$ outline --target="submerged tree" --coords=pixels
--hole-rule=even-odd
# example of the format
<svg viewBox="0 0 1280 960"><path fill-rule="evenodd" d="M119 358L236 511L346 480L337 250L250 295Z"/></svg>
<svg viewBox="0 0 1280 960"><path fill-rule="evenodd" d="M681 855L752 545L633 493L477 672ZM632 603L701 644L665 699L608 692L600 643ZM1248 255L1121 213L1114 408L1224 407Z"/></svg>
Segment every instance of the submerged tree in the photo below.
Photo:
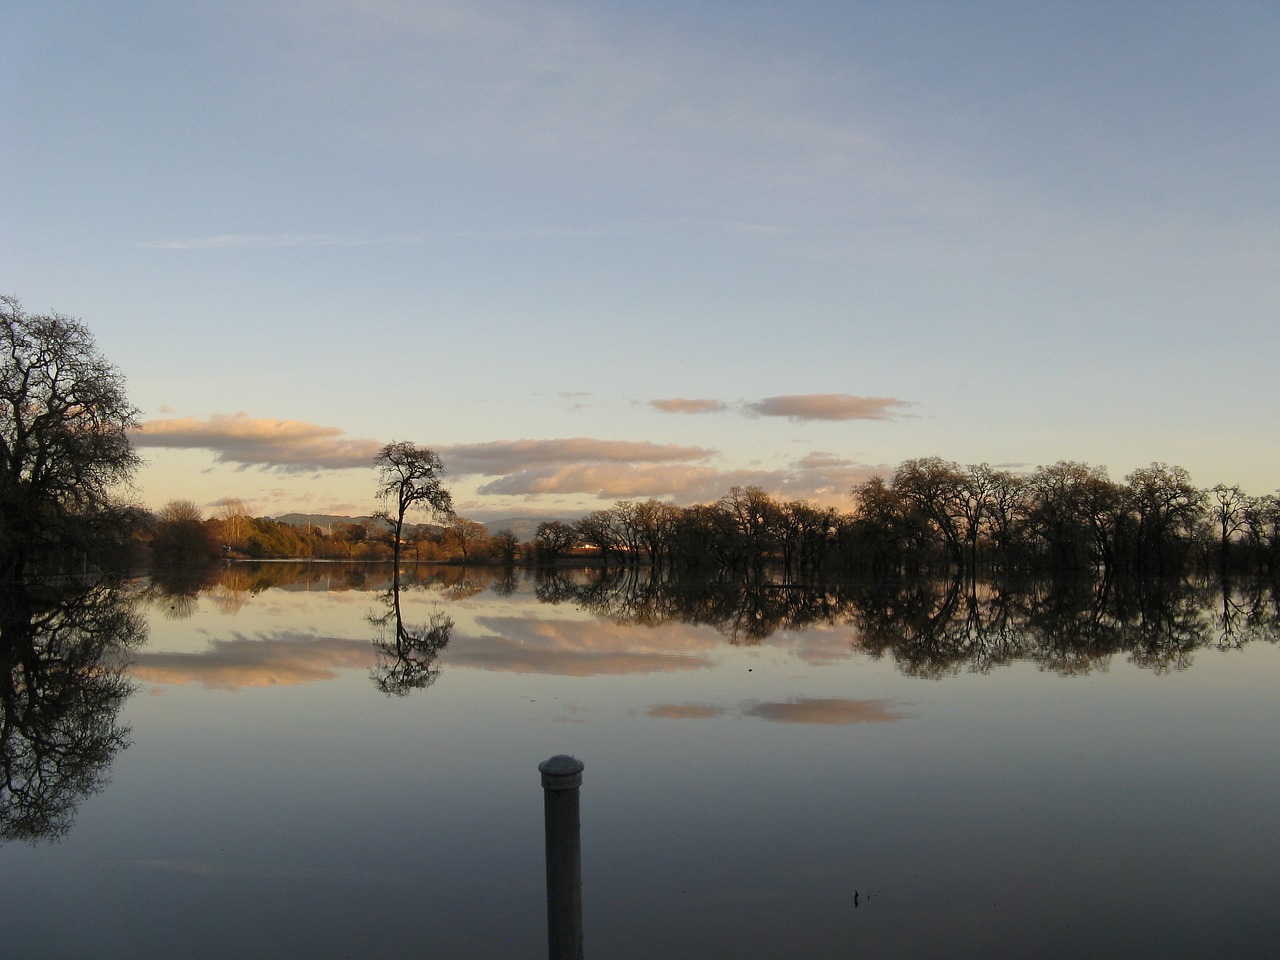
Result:
<svg viewBox="0 0 1280 960"><path fill-rule="evenodd" d="M418 449L413 443L401 441L390 443L383 447L375 459L379 474L378 494L385 506L375 515L390 523L395 569L393 579L398 584L401 549L405 517L409 508L418 507L427 509L433 518L440 521L449 521L454 515L451 495L438 476L446 471L437 454L428 449Z"/></svg>
<svg viewBox="0 0 1280 960"><path fill-rule="evenodd" d="M138 425L138 411L126 400L124 377L99 354L92 334L79 320L58 314L28 316L14 297L0 296L0 581L21 579L37 556L73 550L85 551L109 539L110 529L125 513L111 497L115 488L131 479L140 462L130 443L127 432Z"/></svg>

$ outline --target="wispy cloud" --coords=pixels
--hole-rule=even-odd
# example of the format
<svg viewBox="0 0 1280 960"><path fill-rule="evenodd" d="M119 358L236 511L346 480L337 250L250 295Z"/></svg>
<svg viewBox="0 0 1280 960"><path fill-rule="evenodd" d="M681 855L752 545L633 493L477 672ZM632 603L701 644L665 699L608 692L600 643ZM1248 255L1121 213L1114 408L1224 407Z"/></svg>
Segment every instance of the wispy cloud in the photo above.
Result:
<svg viewBox="0 0 1280 960"><path fill-rule="evenodd" d="M136 245L143 248L170 250L212 250L257 249L311 247L354 247L411 244L423 242L423 237L418 235L408 235L373 237L327 234L225 234L213 236L145 242Z"/></svg>
<svg viewBox="0 0 1280 960"><path fill-rule="evenodd" d="M649 405L658 410L669 413L694 414L718 412L736 408L745 415L759 417L783 417L795 420L817 420L834 421L857 420L888 420L909 416L901 410L914 406L913 402L892 398L859 396L847 394L801 394L776 396L733 404L722 400L707 398L667 398L650 400Z"/></svg>
<svg viewBox="0 0 1280 960"><path fill-rule="evenodd" d="M767 417L784 417L796 420L819 420L834 421L857 420L889 420L903 416L901 408L913 406L912 402L894 398L857 396L846 394L806 394L768 397L744 405L744 409L751 414Z"/></svg>
<svg viewBox="0 0 1280 960"><path fill-rule="evenodd" d="M969 210L974 186L931 161L922 162L890 135L864 95L876 79L856 67L824 65L774 46L696 38L660 19L647 23L603 8L530 2L415 2L411 0L323 0L317 5L286 5L262 16L281 20L287 29L272 31L273 61L310 72L312 95L325 102L352 99L376 83L381 98L368 111L348 119L348 135L369 137L392 128L403 153L448 151L482 165L517 157L523 165L553 163L565 171L608 168L625 182L678 184L699 193L688 223L766 236L860 212L881 216L891 207L916 220L939 209L948 215Z"/></svg>
<svg viewBox="0 0 1280 960"><path fill-rule="evenodd" d="M723 401L712 399L698 399L673 398L669 399L652 399L649 404L662 412L696 414L722 411L728 409L728 404Z"/></svg>

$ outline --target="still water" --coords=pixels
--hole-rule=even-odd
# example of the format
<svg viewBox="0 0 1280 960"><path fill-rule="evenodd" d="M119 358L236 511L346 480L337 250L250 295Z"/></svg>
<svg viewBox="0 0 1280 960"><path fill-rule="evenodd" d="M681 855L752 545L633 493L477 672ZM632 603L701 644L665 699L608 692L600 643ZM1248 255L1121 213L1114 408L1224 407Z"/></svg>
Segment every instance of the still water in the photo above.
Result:
<svg viewBox="0 0 1280 960"><path fill-rule="evenodd" d="M383 570L244 565L197 589L140 582L129 590L139 633L125 668L134 690L116 705L129 745L96 758L100 782L45 825L0 845L1 954L14 958L531 958L546 955L540 760L567 752L586 762L581 798L586 956L590 958L939 957L1272 957L1280 947L1280 655L1274 592L1171 591L1099 602L1096 585L1024 595L982 587L932 585L893 592L656 590L639 580L601 583L584 571L548 580L487 570L426 572L402 591L400 650Z"/></svg>

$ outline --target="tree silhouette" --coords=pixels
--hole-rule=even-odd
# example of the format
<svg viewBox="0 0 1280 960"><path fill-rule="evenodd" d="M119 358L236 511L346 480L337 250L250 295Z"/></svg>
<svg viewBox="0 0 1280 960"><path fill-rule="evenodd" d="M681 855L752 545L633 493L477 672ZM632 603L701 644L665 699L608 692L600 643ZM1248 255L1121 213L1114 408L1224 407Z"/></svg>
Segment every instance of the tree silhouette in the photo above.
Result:
<svg viewBox="0 0 1280 960"><path fill-rule="evenodd" d="M138 424L138 411L126 399L123 376L98 353L92 333L78 320L58 314L32 316L25 313L16 298L0 295L0 581L20 580L38 558L74 550L85 556L110 544L132 513L113 500L113 489L130 480L140 462L130 443L127 432Z"/></svg>
<svg viewBox="0 0 1280 960"><path fill-rule="evenodd" d="M408 510L414 507L425 507L436 520L450 520L453 515L452 497L439 478L445 469L438 456L429 449L419 449L412 443L402 441L390 443L383 447L375 459L379 474L378 495L386 507L376 515L390 523L395 571L392 578L399 583L399 565L405 517Z"/></svg>

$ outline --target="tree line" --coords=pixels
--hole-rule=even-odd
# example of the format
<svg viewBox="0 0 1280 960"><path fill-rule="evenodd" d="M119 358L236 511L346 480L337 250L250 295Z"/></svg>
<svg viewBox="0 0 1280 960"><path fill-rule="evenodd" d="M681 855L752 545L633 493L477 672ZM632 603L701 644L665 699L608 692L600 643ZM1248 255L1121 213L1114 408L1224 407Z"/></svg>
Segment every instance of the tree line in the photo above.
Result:
<svg viewBox="0 0 1280 960"><path fill-rule="evenodd" d="M673 571L759 575L768 567L790 580L837 572L882 576L962 573L967 574L1101 571L1110 574L1167 575L1197 569L1277 573L1280 569L1280 499L1276 495L1250 496L1236 486L1195 487L1184 468L1157 463L1135 470L1117 483L1103 467L1064 461L1023 473L929 457L904 461L890 477L875 476L850 488L851 509L844 511L803 500L778 500L757 487L734 487L714 503L680 507L654 500L622 501L572 522L550 521L539 525L533 549L539 559L552 562L567 556L593 556L606 566L647 564Z"/></svg>
<svg viewBox="0 0 1280 960"><path fill-rule="evenodd" d="M734 487L715 502L681 507L657 499L620 501L572 520L544 520L528 542L506 529L491 534L483 524L454 515L442 516L442 523L394 525L375 520L305 528L249 515L241 501L227 500L206 520L193 502L173 501L152 518L145 536L156 562L164 565L223 555L372 561L401 559L418 561L547 564L588 562L608 568L651 567L668 573L756 578L768 570L790 581L842 573L877 576L1023 574L1043 572L1167 575L1196 570L1261 573L1280 571L1280 497L1248 495L1236 486L1195 487L1185 469L1156 462L1114 482L1103 467L1064 461L1023 473L932 458L906 460L888 477L875 476L850 488L850 510L774 498L758 487Z"/></svg>
<svg viewBox="0 0 1280 960"><path fill-rule="evenodd" d="M833 573L885 576L913 574L1056 571L1165 575L1193 568L1275 573L1280 572L1280 501L1275 494L1251 496L1236 486L1197 487L1183 468L1156 462L1113 481L1104 467L1063 461L1025 473L928 457L904 461L890 476L877 476L852 486L849 510L772 497L758 487L734 487L715 502L681 507L656 499L622 500L573 520L545 520L526 544L507 529L491 535L482 524L456 516L438 455L407 442L390 443L375 458L382 509L371 522L308 530L249 514L238 500L224 501L208 519L191 501L173 500L154 515L115 496L141 463L127 438L140 413L126 399L123 376L99 354L91 334L79 320L56 314L31 316L11 297L0 297L0 581L136 563L146 553L161 566L232 556L375 560L440 560L548 563L589 560L609 568L648 565L664 572L759 578L768 567L790 580ZM409 524L405 518L412 509L428 511L435 524Z"/></svg>

